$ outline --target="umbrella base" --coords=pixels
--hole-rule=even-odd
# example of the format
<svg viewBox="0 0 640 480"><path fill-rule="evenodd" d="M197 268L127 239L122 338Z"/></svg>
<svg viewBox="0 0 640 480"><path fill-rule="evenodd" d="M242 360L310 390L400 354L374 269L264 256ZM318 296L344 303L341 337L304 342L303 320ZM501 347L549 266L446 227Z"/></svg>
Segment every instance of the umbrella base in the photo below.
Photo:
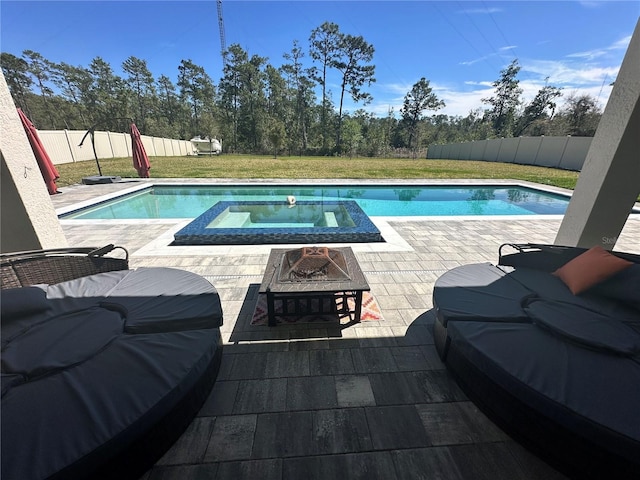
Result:
<svg viewBox="0 0 640 480"><path fill-rule="evenodd" d="M82 183L86 185L104 184L111 183L116 183L121 181L121 176L90 176L82 178Z"/></svg>

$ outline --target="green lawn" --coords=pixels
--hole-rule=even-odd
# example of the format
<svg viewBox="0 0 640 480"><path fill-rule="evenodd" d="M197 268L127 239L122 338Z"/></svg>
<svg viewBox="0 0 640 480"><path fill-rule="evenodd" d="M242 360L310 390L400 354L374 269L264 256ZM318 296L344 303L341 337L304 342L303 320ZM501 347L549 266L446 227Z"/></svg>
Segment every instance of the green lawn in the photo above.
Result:
<svg viewBox="0 0 640 480"><path fill-rule="evenodd" d="M344 178L353 179L509 179L524 180L571 189L575 187L578 176L577 172L541 167L499 163L495 162L420 159L341 158L327 157L283 157L240 155L223 155L219 156L151 157L151 178L207 178L274 179ZM60 175L57 186L66 186L79 183L83 177L98 174L95 160L57 165ZM132 165L132 158L125 158L100 160L102 174L125 177L138 177Z"/></svg>

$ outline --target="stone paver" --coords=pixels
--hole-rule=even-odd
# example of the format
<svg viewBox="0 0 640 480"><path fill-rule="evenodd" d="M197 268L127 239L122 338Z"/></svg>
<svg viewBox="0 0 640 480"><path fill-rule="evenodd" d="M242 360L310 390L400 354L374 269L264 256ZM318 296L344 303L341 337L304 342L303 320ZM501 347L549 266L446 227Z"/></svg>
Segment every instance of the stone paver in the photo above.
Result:
<svg viewBox="0 0 640 480"><path fill-rule="evenodd" d="M144 475L143 480L194 479L378 479L444 478L449 479L559 479L563 476L505 435L466 398L435 353L431 331L434 316L431 297L434 281L449 268L469 263L495 262L501 243L553 243L560 218L502 219L490 218L470 219L386 219L386 227L402 240L396 245L352 246L383 313L384 320L347 326L323 325L264 327L249 324L270 246L195 247L172 250L164 240L176 221L97 222L63 221L63 229L71 246L101 246L109 242L129 249L131 267L158 266L181 268L198 273L215 285L221 297L225 324L221 329L225 343L221 369L215 387L194 422L154 468ZM68 187L51 199L57 209L132 187L128 184ZM629 218L615 249L640 253L640 218ZM215 182L235 183L232 178Z"/></svg>

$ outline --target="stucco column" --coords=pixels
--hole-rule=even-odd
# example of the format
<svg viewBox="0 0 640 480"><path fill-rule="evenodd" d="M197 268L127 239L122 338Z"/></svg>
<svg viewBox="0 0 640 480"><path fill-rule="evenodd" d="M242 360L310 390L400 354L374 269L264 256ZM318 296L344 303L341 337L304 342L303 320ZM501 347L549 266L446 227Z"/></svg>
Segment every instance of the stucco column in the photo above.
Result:
<svg viewBox="0 0 640 480"><path fill-rule="evenodd" d="M613 248L640 191L640 20L636 27L611 94L588 152L573 195L555 240L555 244L562 245L588 247L599 245L609 250Z"/></svg>
<svg viewBox="0 0 640 480"><path fill-rule="evenodd" d="M60 248L68 245L34 155L2 73L0 72L0 157L1 162L0 179L0 250L2 253L47 248Z"/></svg>

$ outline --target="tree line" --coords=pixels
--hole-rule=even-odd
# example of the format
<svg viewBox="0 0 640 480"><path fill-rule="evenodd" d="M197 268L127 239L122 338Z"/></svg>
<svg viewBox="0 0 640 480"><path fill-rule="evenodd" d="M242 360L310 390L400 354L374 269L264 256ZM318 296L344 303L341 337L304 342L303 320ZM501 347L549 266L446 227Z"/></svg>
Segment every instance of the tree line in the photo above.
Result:
<svg viewBox="0 0 640 480"><path fill-rule="evenodd" d="M223 74L216 85L204 68L187 59L180 62L176 85L163 73L155 79L145 60L130 56L121 65L123 75L118 75L110 64L96 56L87 67L51 62L35 51L26 50L19 56L6 52L1 53L0 64L14 101L31 119L39 129L89 129L127 131L129 118L135 122L142 134L170 138L189 139L199 135L223 139L225 153L266 153L296 155L414 156L429 145L500 137L554 135L593 136L601 115L597 100L588 95L569 94L562 109L557 107L562 90L546 84L529 103L523 100L518 75L521 67L516 59L502 71L493 85L493 95L480 101L484 103L465 117L437 114L445 104L434 92L425 76L419 79L406 94L398 116L391 108L386 116L379 117L360 108L353 112L345 112L344 105L346 97L363 107L374 100L368 89L375 80L374 47L362 37L343 33L337 24L325 22L311 32L306 48L294 40L291 50L283 54L283 63L276 68L265 56L250 55L238 44L231 45L224 53ZM338 78L339 92L329 90L329 80Z"/></svg>

